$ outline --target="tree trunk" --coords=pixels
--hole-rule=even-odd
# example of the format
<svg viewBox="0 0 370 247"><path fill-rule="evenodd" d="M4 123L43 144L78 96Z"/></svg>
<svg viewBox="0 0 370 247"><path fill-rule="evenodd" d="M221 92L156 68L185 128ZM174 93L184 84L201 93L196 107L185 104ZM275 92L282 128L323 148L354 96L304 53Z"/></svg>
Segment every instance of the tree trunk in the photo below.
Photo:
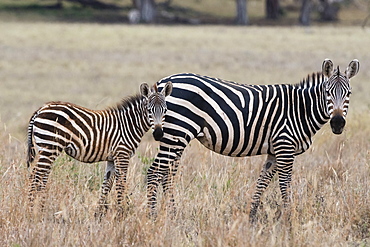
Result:
<svg viewBox="0 0 370 247"><path fill-rule="evenodd" d="M277 19L279 14L279 0L266 0L266 18L269 19Z"/></svg>
<svg viewBox="0 0 370 247"><path fill-rule="evenodd" d="M134 8L139 10L141 7L141 0L132 0L132 4Z"/></svg>
<svg viewBox="0 0 370 247"><path fill-rule="evenodd" d="M321 0L323 8L322 12L321 13L321 20L326 21L335 21L338 19L339 5L338 3L332 1L326 0Z"/></svg>
<svg viewBox="0 0 370 247"><path fill-rule="evenodd" d="M140 2L140 6L141 20L146 23L152 23L155 21L156 13L156 5L154 0L141 0Z"/></svg>
<svg viewBox="0 0 370 247"><path fill-rule="evenodd" d="M310 24L310 20L311 6L311 0L303 0L302 3L302 5L300 13L299 21L302 25L307 26L311 25Z"/></svg>
<svg viewBox="0 0 370 247"><path fill-rule="evenodd" d="M236 0L236 24L239 25L247 25L248 23L247 6L247 0Z"/></svg>

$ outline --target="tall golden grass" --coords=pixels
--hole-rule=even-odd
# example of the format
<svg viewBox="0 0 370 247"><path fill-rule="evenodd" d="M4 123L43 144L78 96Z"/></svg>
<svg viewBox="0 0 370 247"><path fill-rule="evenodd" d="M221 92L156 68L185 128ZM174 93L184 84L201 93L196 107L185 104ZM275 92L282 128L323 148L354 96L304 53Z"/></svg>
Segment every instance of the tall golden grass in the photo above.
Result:
<svg viewBox="0 0 370 247"><path fill-rule="evenodd" d="M369 94L370 36L368 31L355 27L278 28L209 26L203 27L169 26L143 26L1 22L0 27L0 172L1 177L0 196L0 246L7 246L258 246L365 246L370 244L370 151L370 103ZM159 216L155 222L147 217L146 206L145 173L155 155L158 145L149 134L145 136L135 156L131 159L128 177L128 192L131 201L124 219L115 220L114 195L110 195L112 204L106 217L99 222L93 218L104 171L104 163L84 164L63 155L55 162L49 181L45 211L29 215L27 197L29 171L25 162L26 132L29 116L45 102L52 100L70 101L91 108L100 109L114 104L124 97L137 92L141 81L152 83L165 76L180 72L193 72L251 84L296 83L308 74L320 70L322 61L327 56L343 69L354 57L360 60L360 72L352 81L353 90L345 133L334 137L327 125L316 135L311 149L297 158L293 169L291 217L289 222L273 219L280 208L280 193L277 182L273 181L263 197L264 204L259 214L260 221L255 226L249 225L248 216L251 196L265 157L231 158L212 153L195 141L187 147L181 161L175 192L178 212L174 219L168 218L164 211L164 198L159 194Z"/></svg>

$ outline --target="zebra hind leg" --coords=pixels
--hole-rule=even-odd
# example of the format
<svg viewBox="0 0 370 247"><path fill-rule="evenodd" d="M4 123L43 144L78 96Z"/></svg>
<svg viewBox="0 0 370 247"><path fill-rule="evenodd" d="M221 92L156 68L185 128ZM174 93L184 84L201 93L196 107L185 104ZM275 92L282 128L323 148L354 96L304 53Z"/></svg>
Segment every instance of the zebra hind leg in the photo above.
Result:
<svg viewBox="0 0 370 247"><path fill-rule="evenodd" d="M39 207L40 206L43 210L45 202L45 190L49 175L51 171L51 166L55 160L59 153L56 152L42 151L36 160L36 164L33 168L30 176L29 187L29 194L28 194L30 205L30 209L31 213L34 209L36 203Z"/></svg>
<svg viewBox="0 0 370 247"><path fill-rule="evenodd" d="M251 208L250 212L249 217L251 223L255 223L257 220L257 214L258 206L259 208L261 202L260 200L263 193L266 189L277 171L276 160L274 156L269 155L267 158L266 162L264 164L263 168L257 181L256 190L252 198Z"/></svg>
<svg viewBox="0 0 370 247"><path fill-rule="evenodd" d="M95 218L99 220L105 215L108 208L107 201L107 197L111 190L115 179L115 169L114 162L112 161L108 161L106 167L106 171L101 189L101 192L99 200L97 209L95 213Z"/></svg>

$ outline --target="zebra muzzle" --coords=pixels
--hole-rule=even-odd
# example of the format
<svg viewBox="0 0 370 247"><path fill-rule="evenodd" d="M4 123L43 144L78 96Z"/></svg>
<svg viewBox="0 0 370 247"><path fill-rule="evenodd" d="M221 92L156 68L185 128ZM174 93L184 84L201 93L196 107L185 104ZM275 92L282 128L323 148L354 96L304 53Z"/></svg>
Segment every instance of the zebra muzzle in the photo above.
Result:
<svg viewBox="0 0 370 247"><path fill-rule="evenodd" d="M333 133L336 134L340 134L342 133L346 122L343 116L339 116L337 115L333 117L332 118L330 121L330 125Z"/></svg>
<svg viewBox="0 0 370 247"><path fill-rule="evenodd" d="M155 127L153 132L153 136L156 141L160 141L164 134L163 131L162 127Z"/></svg>

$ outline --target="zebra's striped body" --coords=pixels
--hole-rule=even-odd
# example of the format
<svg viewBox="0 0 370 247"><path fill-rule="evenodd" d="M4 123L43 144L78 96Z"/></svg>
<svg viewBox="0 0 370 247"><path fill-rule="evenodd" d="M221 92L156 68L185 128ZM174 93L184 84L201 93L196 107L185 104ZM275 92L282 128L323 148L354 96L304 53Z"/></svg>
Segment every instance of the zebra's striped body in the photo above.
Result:
<svg viewBox="0 0 370 247"><path fill-rule="evenodd" d="M155 213L156 199L156 193L159 183L163 183L164 191L169 197L170 203L173 203L172 188L173 181L181 155L184 149L192 139L196 138L206 147L220 154L237 157L267 154L267 159L258 182L252 205L251 217L254 218L260 201L260 197L277 171L279 175L279 180L283 201L287 203L287 191L289 187L294 157L306 151L311 144L311 137L330 119L334 119L333 114L340 114L340 118L344 119L348 106L349 79L357 73L359 64L357 60L352 61L345 74L340 74L339 69L333 72L333 63L329 60L325 60L323 66L323 73L313 74L297 85L244 85L209 77L192 74L177 74L163 79L158 82L159 89L168 81L173 82L173 92L166 100L168 109L164 124L164 136L160 143L160 150L154 162L148 172L148 200L153 213ZM337 104L330 103L344 93L345 100ZM332 126L334 133L340 133L345 125Z"/></svg>
<svg viewBox="0 0 370 247"><path fill-rule="evenodd" d="M139 144L142 137L152 126L154 130L153 135L157 141L163 136L162 123L166 109L165 97L171 92L171 83L166 84L165 88L160 93L155 85L152 89L145 83L140 86L141 95L132 96L125 99L115 107L104 110L91 110L71 103L55 102L49 103L37 110L31 118L28 129L28 165L36 161L30 180L29 196L32 207L36 192L44 190L52 164L63 150L70 156L80 161L88 163L103 161L107 161L107 167L99 203L102 207L106 202L106 197L111 189L115 177L117 190L117 204L121 204L126 182L126 175L130 158L134 153Z"/></svg>

